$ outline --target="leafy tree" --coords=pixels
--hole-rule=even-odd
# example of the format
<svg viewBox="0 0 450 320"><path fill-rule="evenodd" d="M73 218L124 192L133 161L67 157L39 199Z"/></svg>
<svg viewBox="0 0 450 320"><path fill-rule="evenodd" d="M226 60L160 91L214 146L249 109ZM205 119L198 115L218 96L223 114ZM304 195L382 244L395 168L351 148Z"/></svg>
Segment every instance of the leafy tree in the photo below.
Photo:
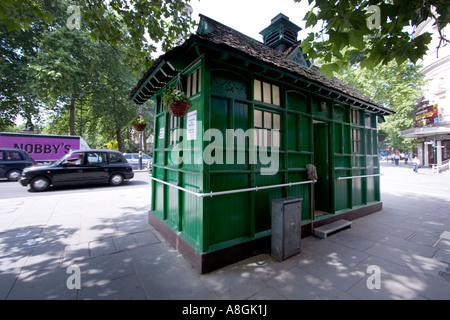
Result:
<svg viewBox="0 0 450 320"><path fill-rule="evenodd" d="M126 55L125 60L131 65L133 69L141 73L151 65L150 55L157 50L156 44L160 42L163 50L168 50L182 38L188 35L195 22L184 9L189 0L113 0L109 1L97 0L77 0L65 1L59 0L58 3L65 3L65 22L67 26L77 28L77 24L72 22L77 21L89 32L92 39L105 41L114 47L122 46ZM61 23L61 11L48 6L49 0L3 0L0 4L0 23L9 32L30 29L38 21L52 25L56 22Z"/></svg>
<svg viewBox="0 0 450 320"><path fill-rule="evenodd" d="M396 62L392 61L373 70L364 69L358 65L353 66L347 70L341 70L337 76L339 78L370 98L377 103L394 111L395 114L387 116L384 123L380 124L379 129L388 137L385 141L385 146L393 147L397 150L408 151L415 149L415 140L401 138L398 132L412 127L416 100L421 95L421 87L424 83L423 75L419 71L419 67L407 62L403 62L399 67Z"/></svg>
<svg viewBox="0 0 450 320"><path fill-rule="evenodd" d="M431 40L431 33L425 33L416 37L412 36L413 32L420 24L428 19L432 19L440 34L440 46L447 44L450 40L443 35L443 30L450 22L450 8L448 0L392 0L388 1L374 0L315 0L313 8L305 15L306 26L319 28L318 32L310 32L307 38L301 44L304 53L308 55L310 59L321 58L324 62L320 70L329 76L343 67L358 63L363 67L372 68L381 64L386 65L395 60L399 66L406 61L415 63L425 55ZM293 0L300 3L302 0ZM310 4L314 1L308 0Z"/></svg>
<svg viewBox="0 0 450 320"><path fill-rule="evenodd" d="M89 36L86 32L78 30L70 30L65 26L43 34L39 44L40 49L39 53L30 66L34 72L35 80L35 90L40 92L41 98L51 108L55 110L63 108L69 110L70 119L69 121L70 135L75 135L75 101L88 92L93 91L99 75L97 66L99 62L99 44L92 42Z"/></svg>

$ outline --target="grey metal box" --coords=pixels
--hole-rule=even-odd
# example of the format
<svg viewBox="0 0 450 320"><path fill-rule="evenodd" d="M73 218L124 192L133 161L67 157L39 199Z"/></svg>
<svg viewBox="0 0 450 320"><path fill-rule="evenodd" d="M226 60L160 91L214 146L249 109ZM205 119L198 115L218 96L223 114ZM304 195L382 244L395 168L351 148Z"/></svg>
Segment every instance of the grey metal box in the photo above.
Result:
<svg viewBox="0 0 450 320"><path fill-rule="evenodd" d="M271 255L277 260L281 261L286 259L301 252L301 212L302 198L284 198L280 199L276 199L272 201L272 224L271 247Z"/></svg>

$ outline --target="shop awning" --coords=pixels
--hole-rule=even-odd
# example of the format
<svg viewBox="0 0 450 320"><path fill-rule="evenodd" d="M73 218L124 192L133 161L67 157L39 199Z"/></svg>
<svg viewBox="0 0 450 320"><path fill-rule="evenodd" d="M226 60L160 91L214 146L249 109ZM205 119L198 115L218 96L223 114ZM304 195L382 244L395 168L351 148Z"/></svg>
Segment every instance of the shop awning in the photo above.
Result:
<svg viewBox="0 0 450 320"><path fill-rule="evenodd" d="M422 127L410 129L398 132L402 138L422 138L439 135L450 134L450 127L442 126L434 126L430 127Z"/></svg>

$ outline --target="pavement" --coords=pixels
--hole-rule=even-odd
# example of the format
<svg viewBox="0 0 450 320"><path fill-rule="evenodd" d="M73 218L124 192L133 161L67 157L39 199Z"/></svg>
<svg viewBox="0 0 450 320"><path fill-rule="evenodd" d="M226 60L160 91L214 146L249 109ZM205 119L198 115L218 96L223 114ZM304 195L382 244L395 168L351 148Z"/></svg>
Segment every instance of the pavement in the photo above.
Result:
<svg viewBox="0 0 450 320"><path fill-rule="evenodd" d="M322 239L311 236L301 240L302 252L280 263L267 254L261 254L204 275L198 274L164 238L147 223L147 213L150 208L150 191L148 186L131 190L106 188L97 192L81 189L79 193L63 194L54 193L0 201L0 299L13 300L81 300L85 299L100 300L232 300L236 301L321 299L328 300L427 300L450 299L450 174L433 175L430 168L422 168L417 175L410 165L381 163L382 211L354 220L351 227Z"/></svg>

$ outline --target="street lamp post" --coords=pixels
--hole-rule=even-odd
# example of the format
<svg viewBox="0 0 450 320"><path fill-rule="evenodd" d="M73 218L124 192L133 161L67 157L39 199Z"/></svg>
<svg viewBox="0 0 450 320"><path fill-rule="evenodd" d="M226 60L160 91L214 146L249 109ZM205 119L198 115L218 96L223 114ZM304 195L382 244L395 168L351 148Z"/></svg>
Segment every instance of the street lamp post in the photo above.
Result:
<svg viewBox="0 0 450 320"><path fill-rule="evenodd" d="M140 131L139 134L139 159L138 166L139 170L142 170L142 153L143 135L143 131ZM144 106L140 105L140 112L141 116L143 112L143 107Z"/></svg>

